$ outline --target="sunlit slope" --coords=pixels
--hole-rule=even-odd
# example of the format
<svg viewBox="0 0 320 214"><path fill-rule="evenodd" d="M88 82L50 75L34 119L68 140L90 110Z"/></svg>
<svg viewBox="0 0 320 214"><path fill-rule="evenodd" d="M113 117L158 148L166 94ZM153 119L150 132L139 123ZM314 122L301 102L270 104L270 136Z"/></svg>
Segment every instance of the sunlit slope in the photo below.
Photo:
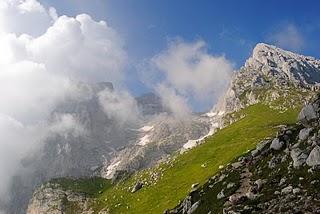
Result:
<svg viewBox="0 0 320 214"><path fill-rule="evenodd" d="M255 104L235 114L246 116L244 118L219 131L215 134L207 139L205 143L197 147L182 155L179 155L173 160L151 169L140 172L123 182L108 189L100 195L91 205L95 210L108 209L110 213L163 213L166 209L175 207L181 199L183 199L191 189L191 185L195 183L203 183L210 177L216 173L221 165L225 165L242 154L251 149L261 140L275 134L278 125L295 123L299 109L289 109L283 113L279 113L279 111L270 109L268 106L261 104ZM148 184L135 193L131 193L131 188L138 180Z"/></svg>

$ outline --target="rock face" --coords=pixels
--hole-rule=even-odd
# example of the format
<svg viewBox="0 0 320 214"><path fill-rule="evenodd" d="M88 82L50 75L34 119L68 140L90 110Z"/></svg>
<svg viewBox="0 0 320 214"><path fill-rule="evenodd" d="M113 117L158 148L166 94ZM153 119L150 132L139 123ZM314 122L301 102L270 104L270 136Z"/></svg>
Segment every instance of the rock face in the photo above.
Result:
<svg viewBox="0 0 320 214"><path fill-rule="evenodd" d="M277 77L274 79L281 84L285 82L305 86L309 86L317 84L320 80L320 61L313 57L309 57L296 54L289 51L285 51L281 49L271 45L260 43L254 48L252 57L246 61L245 67L250 68L254 70L262 71L263 75ZM260 79L256 78L255 82L264 82L262 75Z"/></svg>
<svg viewBox="0 0 320 214"><path fill-rule="evenodd" d="M61 188L58 184L52 184L48 183L48 184L43 185L36 190L33 195L32 199L29 204L27 211L27 214L43 214L47 213L54 214L63 214L69 211L70 213L70 209L67 204L69 203L72 204L72 203L76 204L76 208L78 213L85 213L87 200L85 195L80 193L75 193L71 191L66 191Z"/></svg>
<svg viewBox="0 0 320 214"><path fill-rule="evenodd" d="M163 114L153 119L150 123L147 130L141 130L141 134L137 141L118 153L118 154L112 161L110 165L105 165L101 171L101 177L110 178L118 171L125 171L129 173L142 169L150 167L165 159L174 152L180 149L187 143L189 139L197 139L207 134L210 130L210 124L208 118L195 115L185 120L179 120L167 114Z"/></svg>
<svg viewBox="0 0 320 214"><path fill-rule="evenodd" d="M63 121L67 123L71 121L73 125L70 129L59 129L59 126L53 127L53 131L46 138L40 151L32 156L26 158L23 163L26 169L27 173L16 176L12 190L12 206L9 213L23 213L29 199L35 186L50 179L58 177L72 176L76 177L92 175L96 169L102 165L106 159L111 159L115 150L136 138L136 133L132 131L129 127L123 128L119 128L112 118L109 118L103 111L99 102L99 93L106 89L112 91L113 87L112 83L104 82L95 84L78 83L75 92L76 96L68 97L55 108L49 118L49 122L54 124L56 120Z"/></svg>
<svg viewBox="0 0 320 214"><path fill-rule="evenodd" d="M143 115L155 115L161 113L166 112L166 111L162 105L161 98L152 93L148 93L136 98L138 106L141 111Z"/></svg>
<svg viewBox="0 0 320 214"><path fill-rule="evenodd" d="M223 106L226 112L232 112L253 104L259 102L263 102L267 103L280 97L288 97L288 90L294 88L299 91L312 90L319 88L320 78L320 61L312 57L304 56L287 51L281 49L271 45L261 43L256 45L251 56L246 62L244 66L240 68L239 72L235 73L229 89L221 100L219 106ZM313 118L316 113L311 105L301 113L301 116L308 120ZM284 106L290 106L294 107L298 101L307 101L306 97L300 95L296 101L292 100L284 99ZM283 107L280 104L277 108Z"/></svg>

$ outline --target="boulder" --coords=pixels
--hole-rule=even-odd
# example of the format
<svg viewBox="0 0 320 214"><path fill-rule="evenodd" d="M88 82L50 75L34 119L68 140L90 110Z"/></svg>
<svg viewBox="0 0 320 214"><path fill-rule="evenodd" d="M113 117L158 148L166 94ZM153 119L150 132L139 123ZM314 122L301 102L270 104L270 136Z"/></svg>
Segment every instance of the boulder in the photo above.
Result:
<svg viewBox="0 0 320 214"><path fill-rule="evenodd" d="M224 193L224 189L222 189L221 192L218 193L217 198L217 199L221 199L225 197Z"/></svg>
<svg viewBox="0 0 320 214"><path fill-rule="evenodd" d="M298 121L302 123L303 125L308 127L309 126L311 122L315 121L319 116L318 112L319 108L317 105L311 104L309 104L304 107L303 108L300 112L298 116Z"/></svg>
<svg viewBox="0 0 320 214"><path fill-rule="evenodd" d="M227 189L229 189L235 186L235 183L228 183L227 185Z"/></svg>
<svg viewBox="0 0 320 214"><path fill-rule="evenodd" d="M294 188L293 190L293 194L297 194L301 192L301 189L299 188Z"/></svg>
<svg viewBox="0 0 320 214"><path fill-rule="evenodd" d="M290 155L293 161L293 167L296 168L297 168L303 165L303 163L304 165L308 156L304 153L298 148L295 148L290 151Z"/></svg>
<svg viewBox="0 0 320 214"><path fill-rule="evenodd" d="M303 141L307 139L309 137L310 133L312 130L312 128L303 128L305 129L301 129L299 133L299 140Z"/></svg>
<svg viewBox="0 0 320 214"><path fill-rule="evenodd" d="M284 177L285 178L281 178L279 184L279 186L281 186L286 183L286 178Z"/></svg>
<svg viewBox="0 0 320 214"><path fill-rule="evenodd" d="M259 192L262 188L263 184L267 181L260 179L259 179L254 182L254 183L256 187L256 190Z"/></svg>
<svg viewBox="0 0 320 214"><path fill-rule="evenodd" d="M230 203L233 205L240 204L244 202L247 198L245 195L237 194L233 194L235 195L231 195L229 198Z"/></svg>
<svg viewBox="0 0 320 214"><path fill-rule="evenodd" d="M287 194L292 193L293 189L294 188L290 185L286 187L281 190L281 194Z"/></svg>
<svg viewBox="0 0 320 214"><path fill-rule="evenodd" d="M196 201L198 202L194 203L188 211L187 214L191 214L195 212L198 207L199 207L200 201Z"/></svg>
<svg viewBox="0 0 320 214"><path fill-rule="evenodd" d="M310 153L306 161L307 165L310 166L315 166L320 165L320 148L319 146L315 146L311 152Z"/></svg>
<svg viewBox="0 0 320 214"><path fill-rule="evenodd" d="M133 187L131 191L133 193L137 192L139 190L143 187L143 183L139 182L137 182Z"/></svg>
<svg viewBox="0 0 320 214"><path fill-rule="evenodd" d="M192 207L191 196L187 196L183 201L181 205L182 207L182 213L187 213L190 209Z"/></svg>
<svg viewBox="0 0 320 214"><path fill-rule="evenodd" d="M284 142L280 141L279 138L274 138L270 146L270 149L277 150L283 149L281 148L284 146Z"/></svg>
<svg viewBox="0 0 320 214"><path fill-rule="evenodd" d="M267 141L267 140L265 141L261 141L261 142L257 144L256 149L251 152L252 156L254 157L261 153L266 147L269 143L271 141Z"/></svg>

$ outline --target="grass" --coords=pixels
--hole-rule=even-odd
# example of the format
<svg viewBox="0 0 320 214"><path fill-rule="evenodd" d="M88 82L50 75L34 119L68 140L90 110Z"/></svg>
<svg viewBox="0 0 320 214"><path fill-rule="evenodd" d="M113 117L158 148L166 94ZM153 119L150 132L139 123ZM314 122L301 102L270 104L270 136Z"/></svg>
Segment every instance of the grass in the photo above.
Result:
<svg viewBox="0 0 320 214"><path fill-rule="evenodd" d="M97 177L94 177L90 178L77 179L69 178L59 178L51 180L50 183L54 183L59 184L62 189L66 191L68 190L79 193L84 193L86 196L91 197L97 197L109 188L111 187L111 183L110 180L105 179Z"/></svg>
<svg viewBox="0 0 320 214"><path fill-rule="evenodd" d="M275 134L278 125L285 124L291 124L295 122L299 109L289 109L283 113L279 113L279 111L270 109L268 106L261 104L256 104L241 111L240 114L246 115L246 117L217 132L212 136L207 138L205 143L197 147L182 155L178 155L175 159L167 163L162 164L152 169L141 171L127 180L107 189L97 197L96 202L92 205L95 210L99 210L107 207L110 213L163 213L166 209L175 207L189 192L193 183L197 183L204 184L208 178L217 173L220 165L226 165L237 157L254 148L259 141ZM131 193L130 189L137 180L152 180L151 176L158 173L162 174L156 182L151 182L136 193ZM202 167L203 163L206 167Z"/></svg>

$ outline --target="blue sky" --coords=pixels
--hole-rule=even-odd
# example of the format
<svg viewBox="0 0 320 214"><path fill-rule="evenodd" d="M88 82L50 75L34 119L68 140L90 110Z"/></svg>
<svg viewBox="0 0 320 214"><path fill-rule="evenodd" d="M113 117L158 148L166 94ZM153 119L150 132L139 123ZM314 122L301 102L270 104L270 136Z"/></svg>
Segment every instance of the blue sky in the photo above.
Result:
<svg viewBox="0 0 320 214"><path fill-rule="evenodd" d="M319 12L320 2L316 0L307 0L303 1L293 0L246 0L242 1L232 0L215 1L209 0L128 0L42 0L42 3L56 7L59 14L75 15L81 13L87 13L97 20L106 20L108 24L118 31L125 41L126 47L130 60L129 69L132 76L129 80L128 85L135 94L143 93L146 89L142 84L136 84L140 81L135 79L136 65L144 59L149 58L166 48L169 40L179 37L186 41L204 40L207 44L209 53L215 55L224 55L235 64L236 69L240 67L249 56L255 44L259 42L266 42L307 55L311 55L320 58L320 17Z"/></svg>

